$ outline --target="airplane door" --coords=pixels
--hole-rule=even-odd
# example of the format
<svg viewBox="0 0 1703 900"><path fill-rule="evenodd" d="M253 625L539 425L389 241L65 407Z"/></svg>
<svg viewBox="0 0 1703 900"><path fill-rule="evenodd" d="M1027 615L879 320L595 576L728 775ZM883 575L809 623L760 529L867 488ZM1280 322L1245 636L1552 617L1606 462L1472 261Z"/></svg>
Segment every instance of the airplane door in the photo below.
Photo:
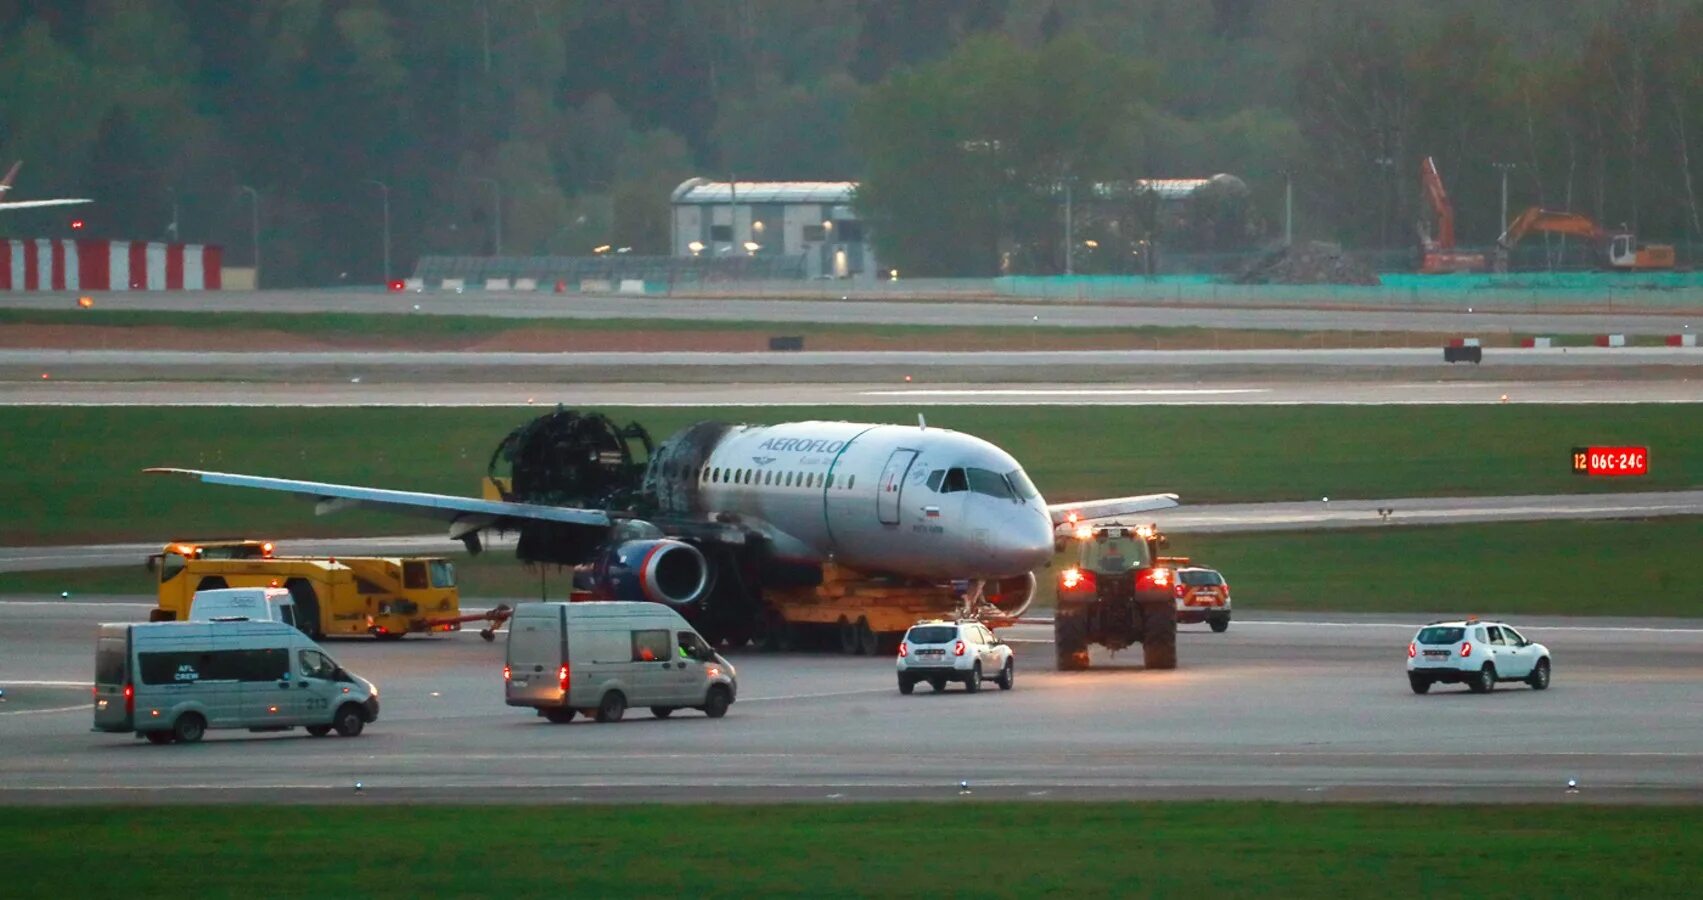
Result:
<svg viewBox="0 0 1703 900"><path fill-rule="evenodd" d="M907 472L917 456L919 451L912 449L898 449L893 452L888 460L878 483L878 519L883 524L895 525L900 523L899 511L902 489Z"/></svg>

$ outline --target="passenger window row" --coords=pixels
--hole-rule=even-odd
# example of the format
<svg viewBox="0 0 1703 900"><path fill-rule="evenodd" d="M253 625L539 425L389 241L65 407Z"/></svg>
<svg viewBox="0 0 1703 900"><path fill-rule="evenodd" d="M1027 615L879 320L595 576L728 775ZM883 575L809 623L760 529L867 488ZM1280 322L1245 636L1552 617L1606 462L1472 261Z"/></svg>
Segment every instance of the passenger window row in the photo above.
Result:
<svg viewBox="0 0 1703 900"><path fill-rule="evenodd" d="M836 479L833 473L801 472L790 470L783 471L770 469L725 469L718 467L704 467L700 474L700 481L704 483L771 486L836 489ZM838 489L849 490L855 486L855 473L838 483Z"/></svg>

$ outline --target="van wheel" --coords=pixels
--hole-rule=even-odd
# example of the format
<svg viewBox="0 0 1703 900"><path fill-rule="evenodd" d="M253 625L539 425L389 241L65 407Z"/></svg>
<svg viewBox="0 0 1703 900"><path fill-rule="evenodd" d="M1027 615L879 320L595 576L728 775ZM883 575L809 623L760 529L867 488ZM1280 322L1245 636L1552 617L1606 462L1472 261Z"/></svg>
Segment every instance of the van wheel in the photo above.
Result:
<svg viewBox="0 0 1703 900"><path fill-rule="evenodd" d="M180 743L192 743L199 742L204 736L206 729L206 720L197 713L186 713L178 717L173 726L171 734L173 739Z"/></svg>
<svg viewBox="0 0 1703 900"><path fill-rule="evenodd" d="M328 735L332 731L332 726L326 725L310 725L305 728L306 732L313 737L323 737Z"/></svg>
<svg viewBox="0 0 1703 900"><path fill-rule="evenodd" d="M724 717L732 701L728 689L721 685L716 685L710 689L704 708L705 714L711 718L719 718Z"/></svg>
<svg viewBox="0 0 1703 900"><path fill-rule="evenodd" d="M572 708L549 708L541 711L543 715L551 724L567 724L571 722L576 714L576 710Z"/></svg>
<svg viewBox="0 0 1703 900"><path fill-rule="evenodd" d="M358 737L364 729L365 719L359 707L353 704L346 704L338 710L333 725L338 734L343 737Z"/></svg>
<svg viewBox="0 0 1703 900"><path fill-rule="evenodd" d="M618 691L609 691L601 700L595 715L596 722L605 723L619 722L623 717L627 706L625 696Z"/></svg>
<svg viewBox="0 0 1703 900"><path fill-rule="evenodd" d="M664 706L654 706L649 709L653 716L658 719L666 719L675 711L676 707Z"/></svg>
<svg viewBox="0 0 1703 900"><path fill-rule="evenodd" d="M152 744L159 745L163 745L171 743L174 739L174 734L170 731L150 731L144 733L145 738Z"/></svg>

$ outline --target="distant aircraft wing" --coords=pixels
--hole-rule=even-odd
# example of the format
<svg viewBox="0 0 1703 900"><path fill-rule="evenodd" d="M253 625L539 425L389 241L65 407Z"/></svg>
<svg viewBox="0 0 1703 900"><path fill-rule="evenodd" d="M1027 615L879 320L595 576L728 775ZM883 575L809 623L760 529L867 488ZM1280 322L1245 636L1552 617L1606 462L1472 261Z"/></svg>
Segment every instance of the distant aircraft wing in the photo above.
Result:
<svg viewBox="0 0 1703 900"><path fill-rule="evenodd" d="M1068 521L1072 515L1079 520L1104 519L1179 506L1178 495L1166 493L1091 500L1074 503L1049 504L1048 509L1055 526Z"/></svg>
<svg viewBox="0 0 1703 900"><path fill-rule="evenodd" d="M14 209L72 205L92 203L93 199L83 199L61 198L59 199L48 199L17 201L8 201L0 202L0 211Z"/></svg>
<svg viewBox="0 0 1703 900"><path fill-rule="evenodd" d="M315 482L174 468L157 467L145 469L147 473L185 475L207 484L253 488L287 493L316 500L316 514L325 514L347 508L369 508L435 519L448 523L450 538L467 541L484 528L509 524L522 520L551 522L604 528L612 524L609 515L603 510L550 506Z"/></svg>

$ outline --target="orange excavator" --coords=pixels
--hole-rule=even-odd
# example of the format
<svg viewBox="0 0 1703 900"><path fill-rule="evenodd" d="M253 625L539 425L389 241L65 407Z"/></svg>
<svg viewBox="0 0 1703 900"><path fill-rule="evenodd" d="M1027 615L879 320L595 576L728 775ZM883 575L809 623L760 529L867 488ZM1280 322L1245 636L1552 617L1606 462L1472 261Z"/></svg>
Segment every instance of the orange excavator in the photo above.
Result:
<svg viewBox="0 0 1703 900"><path fill-rule="evenodd" d="M1506 271L1509 253L1528 232L1536 231L1577 236L1590 240L1600 248L1599 261L1608 269L1618 271L1640 271L1673 269L1675 265L1675 250L1672 245L1658 244L1638 245L1633 234L1625 230L1608 232L1591 219L1579 213L1549 210L1534 206L1527 209L1512 221L1498 241L1496 260L1497 271Z"/></svg>
<svg viewBox="0 0 1703 900"><path fill-rule="evenodd" d="M1422 221L1419 227L1421 244L1421 263L1419 271L1423 274L1439 274L1463 272L1482 272L1488 268L1485 256L1480 253L1457 251L1455 247L1454 212L1433 158L1427 156L1421 163L1421 176L1424 193L1437 221L1437 237L1433 240Z"/></svg>

